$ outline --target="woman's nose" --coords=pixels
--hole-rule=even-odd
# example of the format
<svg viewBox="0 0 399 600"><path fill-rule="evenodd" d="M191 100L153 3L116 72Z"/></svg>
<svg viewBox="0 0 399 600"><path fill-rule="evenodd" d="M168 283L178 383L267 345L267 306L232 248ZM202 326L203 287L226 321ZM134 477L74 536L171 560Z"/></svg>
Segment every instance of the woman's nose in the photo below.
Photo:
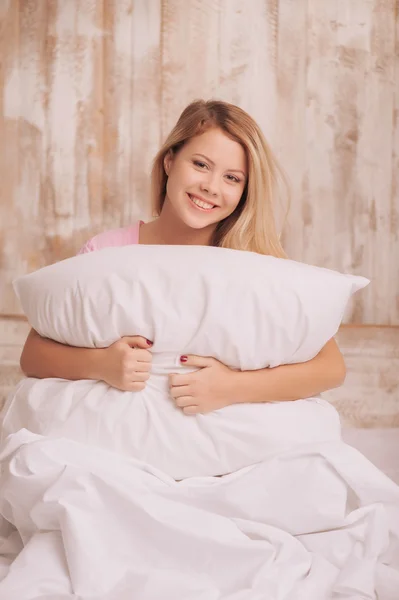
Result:
<svg viewBox="0 0 399 600"><path fill-rule="evenodd" d="M217 182L215 177L211 177L201 183L201 190L209 194L214 196L218 194L218 187Z"/></svg>

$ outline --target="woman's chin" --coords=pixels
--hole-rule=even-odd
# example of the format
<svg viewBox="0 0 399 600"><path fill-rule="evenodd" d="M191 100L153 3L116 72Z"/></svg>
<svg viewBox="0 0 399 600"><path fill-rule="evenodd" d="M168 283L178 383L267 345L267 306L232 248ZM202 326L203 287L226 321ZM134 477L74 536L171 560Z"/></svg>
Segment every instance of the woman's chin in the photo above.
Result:
<svg viewBox="0 0 399 600"><path fill-rule="evenodd" d="M216 226L217 221L214 219L215 215L211 215L205 212L201 213L199 210L198 213L192 211L182 211L179 215L180 222L183 222L186 227L197 230L212 226Z"/></svg>
<svg viewBox="0 0 399 600"><path fill-rule="evenodd" d="M194 230L203 230L201 229L212 227L216 227L217 224L218 223L214 221L208 218L209 219L199 218L186 218L182 220L186 226Z"/></svg>

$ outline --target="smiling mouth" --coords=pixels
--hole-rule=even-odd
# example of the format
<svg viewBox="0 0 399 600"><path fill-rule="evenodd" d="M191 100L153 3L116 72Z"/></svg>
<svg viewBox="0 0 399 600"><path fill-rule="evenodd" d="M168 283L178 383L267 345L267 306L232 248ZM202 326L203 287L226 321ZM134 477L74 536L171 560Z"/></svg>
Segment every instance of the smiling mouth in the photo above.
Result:
<svg viewBox="0 0 399 600"><path fill-rule="evenodd" d="M191 194L187 194L191 202L198 208L203 211L208 212L212 210L218 206L215 205L201 200L195 196L192 196Z"/></svg>

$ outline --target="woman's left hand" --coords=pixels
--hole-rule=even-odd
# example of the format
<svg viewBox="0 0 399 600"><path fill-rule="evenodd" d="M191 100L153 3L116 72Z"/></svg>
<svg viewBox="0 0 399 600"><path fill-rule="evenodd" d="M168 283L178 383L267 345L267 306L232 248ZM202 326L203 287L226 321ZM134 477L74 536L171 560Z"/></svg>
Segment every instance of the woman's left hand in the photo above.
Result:
<svg viewBox="0 0 399 600"><path fill-rule="evenodd" d="M169 381L171 395L177 407L181 408L186 415L192 415L214 411L234 403L233 397L234 389L234 376L237 372L233 370L214 358L190 355L186 357L182 357L181 361L184 366L197 367L197 371L185 374L170 374Z"/></svg>

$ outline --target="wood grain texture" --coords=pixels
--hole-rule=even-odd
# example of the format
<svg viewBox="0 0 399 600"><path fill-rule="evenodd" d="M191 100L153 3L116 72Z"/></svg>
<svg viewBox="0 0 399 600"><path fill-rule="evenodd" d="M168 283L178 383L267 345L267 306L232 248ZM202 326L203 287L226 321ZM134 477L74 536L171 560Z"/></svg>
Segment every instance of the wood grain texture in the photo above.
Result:
<svg viewBox="0 0 399 600"><path fill-rule="evenodd" d="M324 394L325 398L332 402L340 414L343 425L362 428L387 427L399 427L399 327L353 327L343 326L336 338L344 356L347 367L347 377L343 386Z"/></svg>
<svg viewBox="0 0 399 600"><path fill-rule="evenodd" d="M0 178L6 184L1 186L0 261L0 314L19 314L20 310L10 284L16 276L73 255L86 240L100 230L124 225L147 214L149 184L148 175L152 157L159 144L160 122L157 116L160 104L159 81L160 3L128 0L119 2L60 0L44 1L26 0L3 5L0 14L1 37L0 90L0 133L1 137ZM149 119L143 119L144 110L149 110Z"/></svg>
<svg viewBox="0 0 399 600"><path fill-rule="evenodd" d="M220 21L220 77L218 94L221 98L240 106L249 112L257 121L272 145L276 142L275 120L276 108L278 103L276 66L277 60L277 38L279 22L279 2L275 0L258 0L245 4L239 0L223 0Z"/></svg>
<svg viewBox="0 0 399 600"><path fill-rule="evenodd" d="M30 327L26 319L20 318L7 318L0 316L0 365L19 365L20 356L23 346L29 331Z"/></svg>
<svg viewBox="0 0 399 600"><path fill-rule="evenodd" d="M132 81L133 79L131 114L131 126L132 152L130 156L130 197L124 207L124 224L129 224L142 218L146 220L151 217L150 194L150 183L149 176L154 156L161 143L161 107L162 103L161 90L161 6L159 1L135 0L133 13L132 34L133 43L132 50L133 64Z"/></svg>
<svg viewBox="0 0 399 600"><path fill-rule="evenodd" d="M220 60L219 41L221 13L221 0L192 0L188 2L182 2L178 0L162 0L162 33L161 50L161 136L163 141L175 123L181 112L188 103L196 99L206 97L213 97L219 93L219 80Z"/></svg>
<svg viewBox="0 0 399 600"><path fill-rule="evenodd" d="M21 314L10 283L16 276L71 255L95 232L149 217L149 174L152 158L186 104L197 97L217 97L240 105L256 118L279 157L292 185L291 213L284 240L289 256L302 261L368 276L373 283L354 298L347 311L346 322L399 326L399 9L397 0L208 0L42 0L8 0L0 3L0 246L0 314Z"/></svg>
<svg viewBox="0 0 399 600"><path fill-rule="evenodd" d="M305 225L307 220L303 210L303 204L306 192L307 144L307 130L305 117L307 104L307 89L306 82L308 35L307 12L307 1L288 0L279 4L277 51L277 94L278 100L275 124L275 137L273 148L278 156L286 174L289 178L291 197L288 219L284 227L284 245L288 255L294 257L304 256L305 248Z"/></svg>
<svg viewBox="0 0 399 600"><path fill-rule="evenodd" d="M390 223L391 257L392 269L390 269L390 290L388 303L389 307L388 322L397 323L399 312L399 293L398 289L399 283L399 0L396 0L396 7L395 11L396 17L395 45L394 66L394 80L395 88L394 99L393 122L392 151L393 149L392 166L392 172L391 176L392 180L390 200Z"/></svg>
<svg viewBox="0 0 399 600"><path fill-rule="evenodd" d="M398 140L392 138L394 111L393 102L398 102L395 87L395 20L398 16L393 1L363 0L329 2L310 0L306 7L306 22L302 27L302 46L297 40L300 54L306 55L306 70L296 90L299 95L291 105L290 128L294 132L293 147L302 149L305 158L295 157L294 163L287 161L286 168L293 181L293 199L289 225L284 240L290 256L299 260L348 272L362 274L370 278L373 283L363 292L355 296L347 310L346 321L367 324L398 324L399 264L397 215L399 206L399 195L397 189L392 193L392 176L396 177L392 157L398 153ZM304 23L303 3L295 4L297 23ZM286 58L277 64L281 81L288 72ZM306 109L294 111L293 107L303 106L303 89L306 95ZM279 122L286 120L290 109L285 106ZM279 154L284 164L286 154L283 149ZM279 29L279 35L285 42L284 29Z"/></svg>
<svg viewBox="0 0 399 600"><path fill-rule="evenodd" d="M48 71L48 99L46 120L47 130L47 181L43 200L45 204L45 222L47 262L67 257L74 253L92 229L99 225L97 211L99 186L102 170L102 130L100 112L102 108L98 92L102 76L101 60L98 69L99 57L99 47L102 42L102 3L94 0L81 3L56 1L48 4L48 26L46 42L48 50L46 67Z"/></svg>
<svg viewBox="0 0 399 600"><path fill-rule="evenodd" d="M105 141L104 160L103 216L102 223L103 229L122 226L125 207L131 196L130 165L134 158L132 154L131 124L132 104L132 83L133 60L132 51L133 41L132 37L133 7L133 0L123 0L105 4L105 15L104 28L105 32L104 47L104 135Z"/></svg>
<svg viewBox="0 0 399 600"><path fill-rule="evenodd" d="M0 310L18 311L15 307L15 298L9 283L17 270L23 271L29 267L24 260L24 250L20 247L20 227L23 216L16 200L18 196L19 182L19 153L18 140L21 97L19 93L20 67L19 46L19 6L17 2L1 3L0 13L0 164ZM25 211L30 209L25 205Z"/></svg>

